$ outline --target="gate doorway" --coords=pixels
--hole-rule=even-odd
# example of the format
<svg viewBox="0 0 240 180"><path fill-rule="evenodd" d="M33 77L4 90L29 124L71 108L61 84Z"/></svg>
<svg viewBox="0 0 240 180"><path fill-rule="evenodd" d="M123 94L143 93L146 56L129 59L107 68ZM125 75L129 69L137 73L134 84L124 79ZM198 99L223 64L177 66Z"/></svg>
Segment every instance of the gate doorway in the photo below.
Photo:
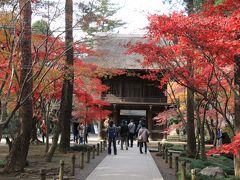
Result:
<svg viewBox="0 0 240 180"><path fill-rule="evenodd" d="M138 124L140 120L147 126L148 125L146 115L146 110L128 110L122 109L121 108L120 113L118 124L122 122L124 120L128 122L126 123L130 123L130 120L133 120L136 125Z"/></svg>

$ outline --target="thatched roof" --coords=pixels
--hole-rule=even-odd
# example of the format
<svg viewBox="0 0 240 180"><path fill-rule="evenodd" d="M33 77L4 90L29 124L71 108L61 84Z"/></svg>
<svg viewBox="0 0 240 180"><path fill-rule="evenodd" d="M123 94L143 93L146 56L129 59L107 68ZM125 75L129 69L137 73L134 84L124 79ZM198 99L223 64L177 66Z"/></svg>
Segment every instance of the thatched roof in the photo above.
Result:
<svg viewBox="0 0 240 180"><path fill-rule="evenodd" d="M132 55L127 54L126 55L127 51L126 45L129 43L133 44L140 41L141 42L146 41L143 37L142 35L122 34L110 34L102 33L96 35L94 41L94 49L98 54L98 56L89 56L85 59L87 63L88 62L93 62L103 67L107 68L128 69L142 69L140 61L144 60L143 59L142 55L136 54L130 54Z"/></svg>

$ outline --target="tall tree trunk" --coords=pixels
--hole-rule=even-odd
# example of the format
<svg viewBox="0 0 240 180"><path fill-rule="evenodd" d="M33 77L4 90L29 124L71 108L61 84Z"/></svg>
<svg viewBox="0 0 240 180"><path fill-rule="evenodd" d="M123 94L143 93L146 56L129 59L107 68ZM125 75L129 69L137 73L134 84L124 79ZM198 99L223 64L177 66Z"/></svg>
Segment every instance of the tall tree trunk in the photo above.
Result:
<svg viewBox="0 0 240 180"><path fill-rule="evenodd" d="M196 135L197 135L196 138L197 144L198 144L196 153L195 157L198 158L198 154L200 153L201 149L201 121L200 117L201 119L200 114L200 105L198 104L195 111L196 111L196 123L197 127L196 130L197 128Z"/></svg>
<svg viewBox="0 0 240 180"><path fill-rule="evenodd" d="M201 124L200 130L201 144L201 159L204 160L206 159L205 144L205 134L204 130L205 118L204 118Z"/></svg>
<svg viewBox="0 0 240 180"><path fill-rule="evenodd" d="M218 113L216 111L216 121L215 119L216 123L215 125L212 118L211 123L211 125L213 129L214 136L214 140L213 144L215 148L217 144L217 130L219 123Z"/></svg>
<svg viewBox="0 0 240 180"><path fill-rule="evenodd" d="M50 123L49 116L51 105L51 101L48 101L46 108L46 110L44 107L44 116L46 124L46 141L45 152L47 153L49 149L49 139L50 127Z"/></svg>
<svg viewBox="0 0 240 180"><path fill-rule="evenodd" d="M197 150L196 147L195 128L194 117L194 93L191 88L187 88L187 124L186 122L187 129L186 127L187 135L187 156L190 157L195 157L196 155ZM188 0L187 3L187 10L189 15L193 13L194 12L193 7L194 7L193 2L193 0ZM194 71L192 67L190 62L188 62L188 64L191 77L192 76L194 75Z"/></svg>
<svg viewBox="0 0 240 180"><path fill-rule="evenodd" d="M206 122L206 127L208 132L209 138L210 136L210 141L213 142L214 140L214 133L209 124L208 120L206 120L205 124Z"/></svg>
<svg viewBox="0 0 240 180"><path fill-rule="evenodd" d="M1 102L0 100L0 122L6 122L7 116L8 116L7 111L7 103L5 102ZM3 131L6 125L7 124L4 124L0 125L0 141L1 143L2 135Z"/></svg>
<svg viewBox="0 0 240 180"><path fill-rule="evenodd" d="M56 122L54 129L54 131L52 141L51 147L49 148L47 154L46 152L45 161L47 162L51 162L53 155L57 147L58 140L60 132L60 126L59 122Z"/></svg>
<svg viewBox="0 0 240 180"><path fill-rule="evenodd" d="M199 125L200 127L199 122L197 122L197 126L196 137L196 144L197 142L196 147L196 153L195 158L198 158L198 156L200 152L200 146L201 148L200 143L201 145L200 138L200 130Z"/></svg>
<svg viewBox="0 0 240 180"><path fill-rule="evenodd" d="M1 126L0 124L0 143L2 139L3 129L4 129L2 124Z"/></svg>
<svg viewBox="0 0 240 180"><path fill-rule="evenodd" d="M17 137L14 139L13 144L11 150L9 154L9 158L4 170L6 172L11 172L16 170L21 172L26 164L26 161L30 143L32 124L32 118L33 114L32 105L32 95L25 100L25 101L22 105L19 110L20 126ZM32 70L31 47L31 16L32 12L31 7L31 1L27 0L19 0L19 5L21 10L20 13L21 30L20 39L20 45L21 61L20 82L22 90L22 97L21 102L25 98L31 94L32 90Z"/></svg>
<svg viewBox="0 0 240 180"><path fill-rule="evenodd" d="M35 143L34 142L37 144L38 144L37 129L36 124L37 126L38 120L36 116L35 115L32 119L32 123L31 136L31 143Z"/></svg>
<svg viewBox="0 0 240 180"><path fill-rule="evenodd" d="M240 133L240 55L235 57L235 78L235 84L236 92L234 97L235 105L235 114L234 125L236 134L239 133ZM240 177L240 152L237 152L239 153L235 156L234 160L235 176Z"/></svg>
<svg viewBox="0 0 240 180"><path fill-rule="evenodd" d="M61 136L59 149L61 152L65 152L69 149L70 145L70 124L72 109L73 86L74 77L73 64L73 32L72 28L73 14L73 1L71 0L66 0L65 5L65 21L66 35L65 37L66 55L65 70L62 91L61 103L60 108L60 113L59 118L61 126Z"/></svg>
<svg viewBox="0 0 240 180"><path fill-rule="evenodd" d="M194 114L194 93L189 87L187 90L187 121L186 125L187 139L187 156L190 157L195 157L196 155L196 144L195 131Z"/></svg>
<svg viewBox="0 0 240 180"><path fill-rule="evenodd" d="M207 102L204 107L204 113L200 129L201 143L201 159L204 160L206 159L205 144L205 126L204 126L206 122L206 116L208 104Z"/></svg>

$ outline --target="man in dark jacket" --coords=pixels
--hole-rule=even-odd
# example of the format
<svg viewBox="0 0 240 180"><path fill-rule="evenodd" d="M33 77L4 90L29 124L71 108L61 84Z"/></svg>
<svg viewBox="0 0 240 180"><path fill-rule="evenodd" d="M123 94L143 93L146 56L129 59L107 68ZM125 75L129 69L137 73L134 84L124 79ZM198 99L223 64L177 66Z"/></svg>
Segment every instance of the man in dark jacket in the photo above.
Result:
<svg viewBox="0 0 240 180"><path fill-rule="evenodd" d="M125 143L126 150L128 150L128 141L129 129L126 121L123 121L120 129L121 144L121 150L123 150L123 144Z"/></svg>
<svg viewBox="0 0 240 180"><path fill-rule="evenodd" d="M78 143L78 138L79 134L78 136L78 130L79 122L76 121L78 120L74 121L73 122L73 130L72 128L73 132L73 141L76 143Z"/></svg>
<svg viewBox="0 0 240 180"><path fill-rule="evenodd" d="M133 147L133 141L135 133L135 129L136 129L135 125L132 119L131 118L129 125L128 123L129 133L130 146Z"/></svg>
<svg viewBox="0 0 240 180"><path fill-rule="evenodd" d="M111 155L111 144L113 144L114 155L117 155L116 140L117 134L117 130L115 126L114 125L113 121L110 121L109 124L109 126L107 130L108 138L108 154Z"/></svg>

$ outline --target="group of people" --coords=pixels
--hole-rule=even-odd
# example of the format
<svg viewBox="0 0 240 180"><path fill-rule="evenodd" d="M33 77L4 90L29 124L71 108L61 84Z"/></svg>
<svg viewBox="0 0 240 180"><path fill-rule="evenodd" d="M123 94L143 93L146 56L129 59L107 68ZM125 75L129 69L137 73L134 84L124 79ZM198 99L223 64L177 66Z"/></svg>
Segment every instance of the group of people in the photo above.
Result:
<svg viewBox="0 0 240 180"><path fill-rule="evenodd" d="M116 144L117 140L119 145L119 142L121 142L120 146L122 151L125 144L125 149L128 150L128 147L133 147L133 143L135 136L137 140L139 148L141 154L143 153L142 149L144 144L145 148L145 153L147 153L147 145L149 134L149 132L145 125L145 124L140 121L139 120L139 124L136 126L133 121L132 119L128 125L127 122L128 121L123 120L121 125L117 127L115 125L113 122L114 121L109 121L109 125L107 129L108 145L108 154L111 154L111 150L113 145L113 150L115 155L117 155L117 149Z"/></svg>
<svg viewBox="0 0 240 180"><path fill-rule="evenodd" d="M73 132L74 138L73 136L73 141L77 143L82 144L88 143L88 134L89 130L88 125L84 125L82 122L78 123L74 122L73 125Z"/></svg>

